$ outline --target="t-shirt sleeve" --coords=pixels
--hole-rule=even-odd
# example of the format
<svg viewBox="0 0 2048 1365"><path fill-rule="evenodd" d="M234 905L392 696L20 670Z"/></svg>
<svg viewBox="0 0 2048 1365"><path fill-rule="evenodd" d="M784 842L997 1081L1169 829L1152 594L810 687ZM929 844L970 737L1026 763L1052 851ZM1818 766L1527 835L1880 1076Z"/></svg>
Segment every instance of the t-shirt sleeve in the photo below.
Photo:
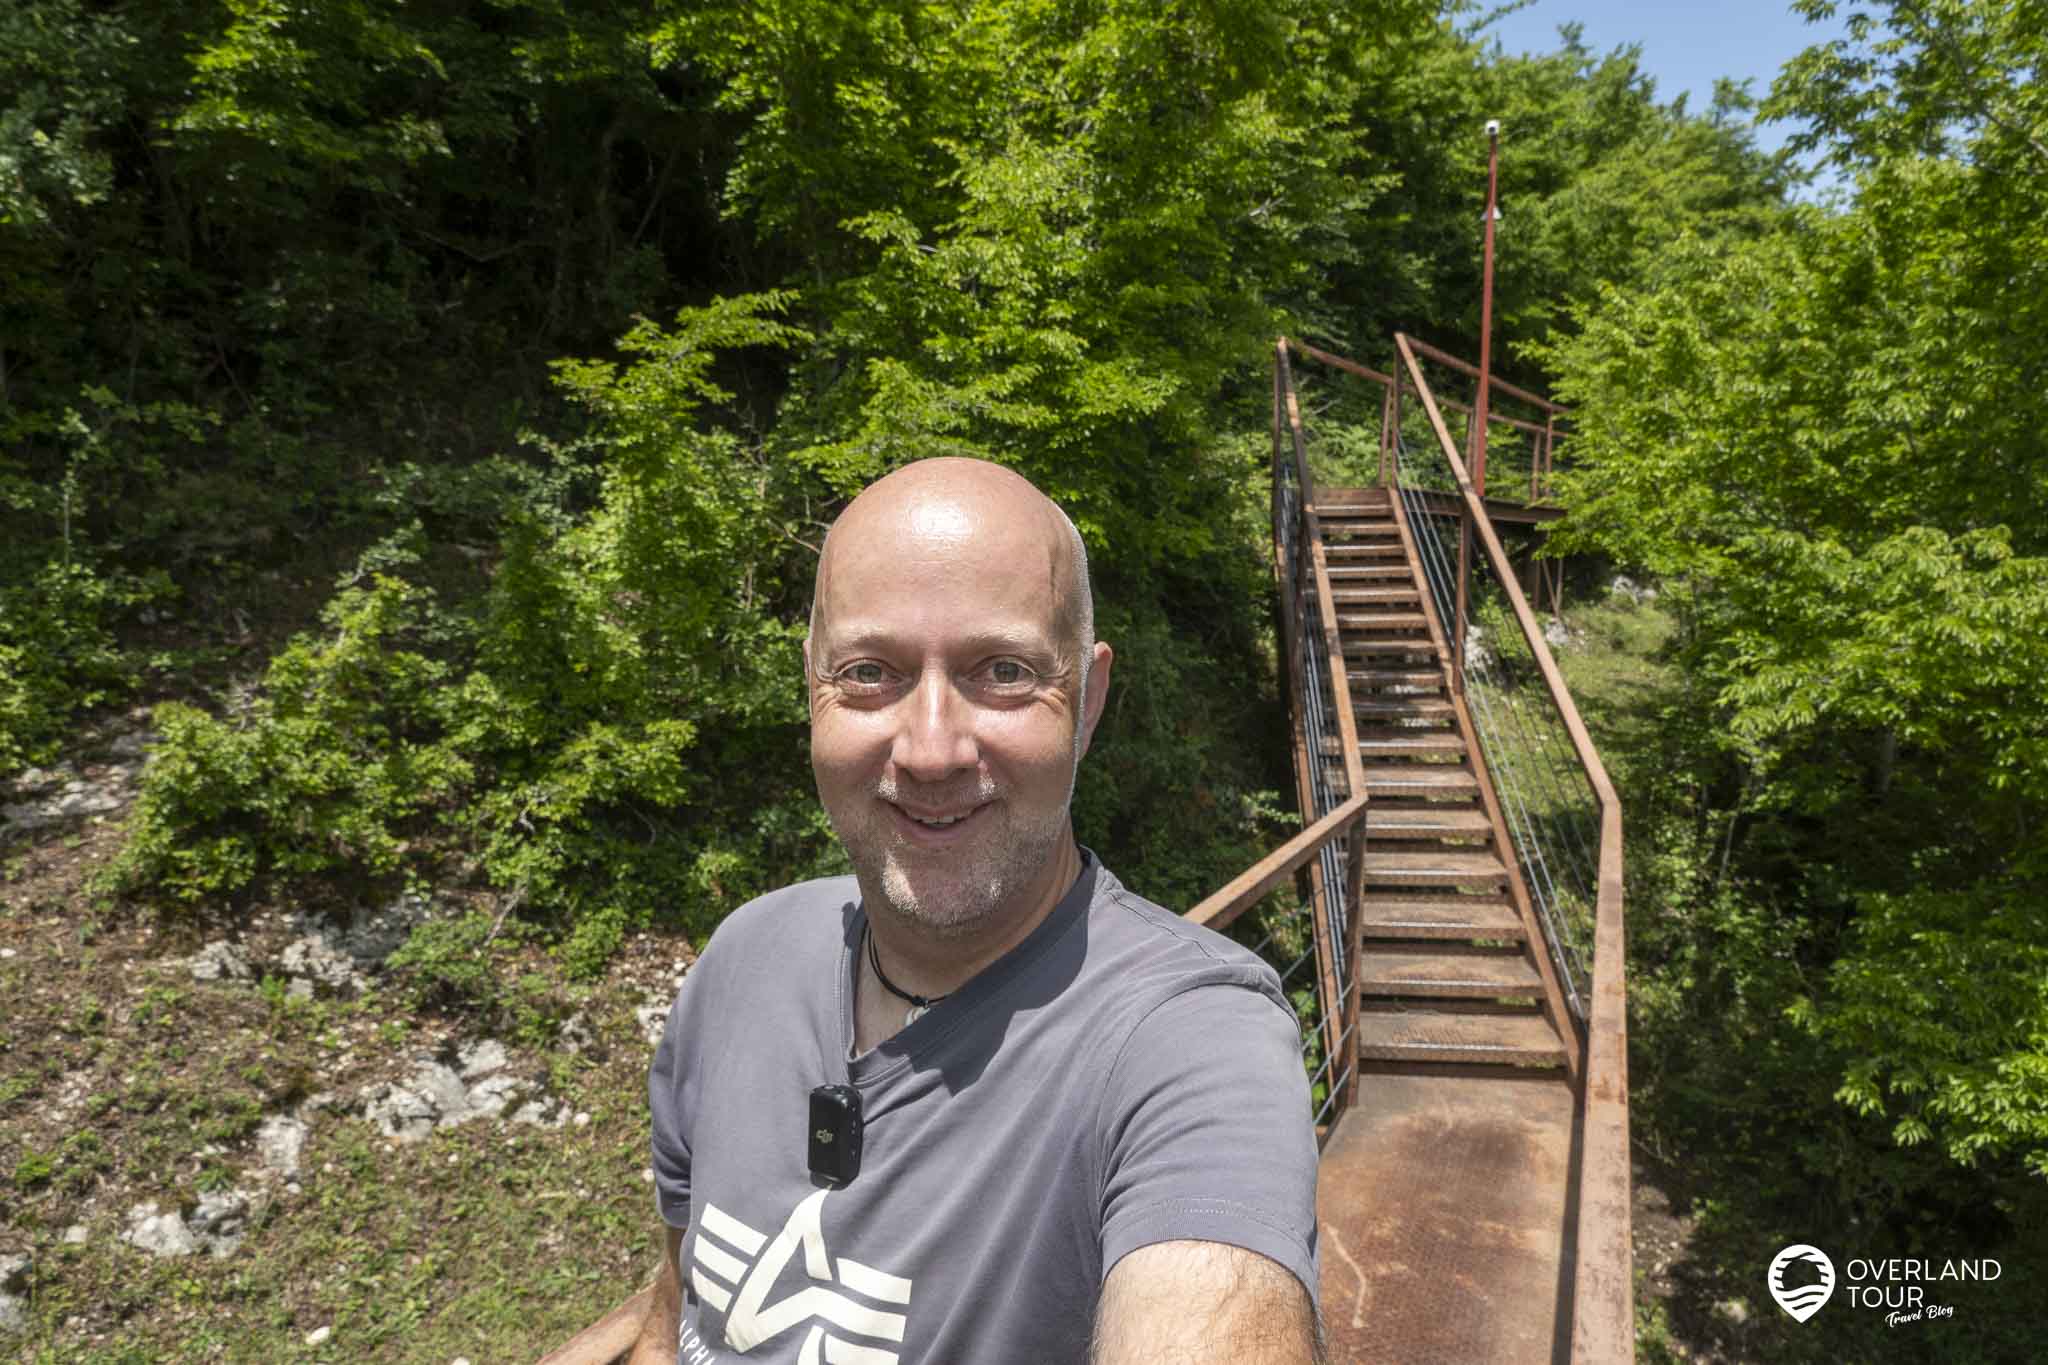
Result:
<svg viewBox="0 0 2048 1365"><path fill-rule="evenodd" d="M1317 1154L1296 1021L1278 1002L1256 991L1235 985L1207 985L1181 992L1154 1009L1137 1025L1112 1068L1105 1093L1102 1270L1105 1277L1124 1254L1153 1243L1187 1238L1231 1244L1264 1255L1295 1273L1314 1301L1317 1294L1315 1196Z"/></svg>
<svg viewBox="0 0 2048 1365"><path fill-rule="evenodd" d="M690 1220L691 1156L688 1116L694 1111L694 1032L689 1005L698 979L694 971L686 980L672 1006L648 1076L652 1135L652 1166L658 1211L666 1224L677 1229L686 1228Z"/></svg>

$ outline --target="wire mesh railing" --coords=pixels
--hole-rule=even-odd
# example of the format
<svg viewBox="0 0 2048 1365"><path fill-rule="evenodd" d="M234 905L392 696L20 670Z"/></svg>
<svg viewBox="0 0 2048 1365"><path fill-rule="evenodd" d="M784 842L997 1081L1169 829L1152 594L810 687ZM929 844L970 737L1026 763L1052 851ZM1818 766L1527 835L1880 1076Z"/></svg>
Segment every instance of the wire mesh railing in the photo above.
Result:
<svg viewBox="0 0 2048 1365"><path fill-rule="evenodd" d="M1276 351L1273 394L1272 511L1282 685L1295 711L1297 791L1305 827L1302 834L1189 913L1189 918L1220 928L1243 918L1233 932L1273 965L1301 1020L1304 1066L1310 1076L1315 1122L1325 1128L1355 1095L1357 1079L1359 904L1363 891L1364 779L1314 502L1316 491L1285 342ZM1306 871L1309 899L1273 901L1270 892Z"/></svg>

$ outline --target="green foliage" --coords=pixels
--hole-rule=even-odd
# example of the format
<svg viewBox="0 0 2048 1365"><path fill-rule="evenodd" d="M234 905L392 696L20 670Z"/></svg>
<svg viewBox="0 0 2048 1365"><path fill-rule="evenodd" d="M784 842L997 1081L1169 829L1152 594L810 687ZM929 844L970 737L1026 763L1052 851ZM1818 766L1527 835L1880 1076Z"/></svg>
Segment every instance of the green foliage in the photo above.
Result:
<svg viewBox="0 0 2048 1365"><path fill-rule="evenodd" d="M25 1191L47 1180L56 1172L56 1163L50 1155L29 1150L17 1161L13 1171L13 1181L17 1188Z"/></svg>
<svg viewBox="0 0 2048 1365"><path fill-rule="evenodd" d="M1859 909L1856 944L1831 970L1825 1004L1801 996L1791 1016L1852 1060L1836 1097L1864 1115L1894 1114L1893 1140L1905 1146L1936 1140L1948 1157L1967 1166L1986 1158L2018 1156L2035 1176L2048 1177L2048 909L2016 887L1988 885L1952 892L1933 891L1870 897Z"/></svg>
<svg viewBox="0 0 2048 1365"><path fill-rule="evenodd" d="M84 565L54 561L43 565L27 581L0 585L0 778L30 763L47 761L55 752L76 712L124 694L131 682L132 670L115 641L112 625L119 611L151 596L154 584L107 580Z"/></svg>
<svg viewBox="0 0 2048 1365"><path fill-rule="evenodd" d="M513 902L573 927L563 951L579 972L601 967L626 931L663 907L703 923L817 854L823 826L799 795L809 784L792 738L803 717L797 656L800 628L785 617L802 590L771 512L782 486L731 434L692 430L695 409L724 395L707 377L713 347L785 342L799 335L766 316L781 304L774 296L684 312L673 334L644 324L622 343L634 364L565 363L561 382L598 415L610 457L598 472L596 505L584 515L536 500L511 521L493 587L469 615L442 609L432 591L397 575L419 569L418 528L370 550L323 613L325 631L296 639L271 661L259 690L218 719L180 702L157 708L163 740L137 805L120 875L186 900L239 891L260 876L424 874L426 850L450 839L471 846L485 874ZM755 803L696 809L694 795L726 782L755 791ZM436 967L427 974L461 997L477 987ZM565 485L544 480L528 488L538 498Z"/></svg>
<svg viewBox="0 0 2048 1365"><path fill-rule="evenodd" d="M1854 202L1799 213L1762 239L1688 239L1673 247L1647 284L1604 292L1577 335L1546 352L1580 418L1562 487L1573 511L1557 539L1659 574L1682 622L1672 653L1692 684L1671 719L1701 738L1687 762L1695 818L1666 825L1692 927L1665 938L1644 978L1651 1001L1695 953L1728 959L1763 1009L1718 1019L1712 1036L1756 1066L1766 1056L1811 1136L1802 1165L1863 1209L1968 1203L1967 1180L2015 1218L2019 1174L2048 1175L2048 1038L2041 993L2048 869L2038 836L2048 789L2048 551L2037 510L2048 496L2048 410L2036 379L2048 350L2041 300L2044 204L2033 150L2043 131L2040 103L2025 84L2048 42L2007 7L1957 3L1853 19L1850 40L1805 54L1780 79L1770 107L1814 118L1839 162L1861 168ZM1732 954L1717 934L1736 917L1756 927L1760 952ZM1728 1099L1724 1088L1718 1125L1743 1132L1757 1122ZM1677 1016L1713 1019L1668 999Z"/></svg>
<svg viewBox="0 0 2048 1365"><path fill-rule="evenodd" d="M326 635L299 637L272 661L261 693L238 715L219 720L185 703L164 703L154 716L164 738L136 807L119 874L132 882L150 882L185 900L239 890L260 874L308 874L355 866L379 875L399 868L408 820L466 787L475 771L465 755L482 725L479 690L452 682L448 665L416 648L432 598L403 580L379 575L368 587L346 587L324 611Z"/></svg>

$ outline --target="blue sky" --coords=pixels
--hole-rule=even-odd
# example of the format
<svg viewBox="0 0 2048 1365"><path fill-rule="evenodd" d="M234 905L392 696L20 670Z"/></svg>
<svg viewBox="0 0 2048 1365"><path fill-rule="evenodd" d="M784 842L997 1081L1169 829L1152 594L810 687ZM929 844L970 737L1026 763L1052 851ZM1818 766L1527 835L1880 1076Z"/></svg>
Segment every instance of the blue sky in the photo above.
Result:
<svg viewBox="0 0 2048 1365"><path fill-rule="evenodd" d="M1751 93L1765 95L1781 64L1809 45L1844 35L1840 18L1809 25L1782 0L1724 0L1720 3L1625 3L1621 0L1539 0L1493 24L1488 31L1509 52L1552 52L1560 45L1556 29L1565 22L1578 21L1584 26L1583 42L1598 55L1635 42L1641 44L1641 68L1655 79L1658 101L1667 102L1681 91L1691 91L1688 108L1698 111L1708 107L1715 77L1752 78ZM1758 144L1768 151L1779 147L1794 129L1783 122L1758 126Z"/></svg>

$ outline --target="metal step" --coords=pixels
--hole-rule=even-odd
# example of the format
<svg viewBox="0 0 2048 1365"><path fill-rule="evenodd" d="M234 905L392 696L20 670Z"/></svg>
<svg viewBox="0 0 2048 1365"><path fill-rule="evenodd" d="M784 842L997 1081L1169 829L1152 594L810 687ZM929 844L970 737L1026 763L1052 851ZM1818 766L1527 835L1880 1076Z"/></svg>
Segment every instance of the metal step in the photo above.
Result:
<svg viewBox="0 0 2048 1365"><path fill-rule="evenodd" d="M1362 1011L1359 1018L1359 1056L1375 1060L1559 1067L1566 1062L1565 1045L1547 1019L1537 1013L1502 1013L1482 1014L1427 1011Z"/></svg>
<svg viewBox="0 0 2048 1365"><path fill-rule="evenodd" d="M1376 719L1406 719L1452 721L1455 717L1455 707L1448 698L1430 695L1370 694L1362 696L1355 692L1351 695L1353 710L1358 716Z"/></svg>
<svg viewBox="0 0 2048 1365"><path fill-rule="evenodd" d="M1493 832L1489 819L1482 809L1469 805L1392 804L1376 802L1368 807L1367 827L1370 838L1420 838L1435 837L1490 838Z"/></svg>
<svg viewBox="0 0 2048 1365"><path fill-rule="evenodd" d="M1503 895L1437 894L1433 895L1367 895L1362 902L1361 931L1369 938L1417 940L1461 940L1482 939L1524 941L1527 933L1513 905Z"/></svg>
<svg viewBox="0 0 2048 1365"><path fill-rule="evenodd" d="M1326 541L1323 546L1326 561L1358 562L1363 561L1394 561L1406 566L1406 553L1404 547L1396 540L1367 541Z"/></svg>
<svg viewBox="0 0 2048 1365"><path fill-rule="evenodd" d="M1333 587L1331 597L1336 606L1416 603L1420 601L1420 592L1411 583L1373 587Z"/></svg>
<svg viewBox="0 0 2048 1365"><path fill-rule="evenodd" d="M1399 528L1386 509L1354 509L1335 513L1317 511L1325 538L1340 537L1398 540Z"/></svg>
<svg viewBox="0 0 2048 1365"><path fill-rule="evenodd" d="M1543 986L1535 969L1520 952L1477 949L1461 951L1449 943L1425 948L1383 948L1374 944L1362 957L1360 991L1368 996L1481 999L1541 999Z"/></svg>
<svg viewBox="0 0 2048 1365"><path fill-rule="evenodd" d="M1347 669L1347 680L1354 687L1378 688L1383 687L1430 687L1443 688L1447 686L1446 679L1440 670L1434 668L1425 670L1375 669Z"/></svg>
<svg viewBox="0 0 2048 1365"><path fill-rule="evenodd" d="M1338 611L1337 622L1341 630L1372 631L1410 630L1421 631L1427 628L1427 618L1420 612L1350 612Z"/></svg>
<svg viewBox="0 0 2048 1365"><path fill-rule="evenodd" d="M1368 655L1403 655L1418 654L1436 658L1435 646L1427 635L1417 635L1409 637L1373 638L1354 636L1340 636L1340 652L1345 656Z"/></svg>
<svg viewBox="0 0 2048 1365"><path fill-rule="evenodd" d="M1380 760L1409 758L1438 760L1463 757L1466 752L1465 742L1455 729L1421 727L1393 729L1364 727L1359 730L1358 751L1363 759ZM1341 753L1341 742L1335 735L1322 739L1319 748L1325 757L1335 757Z"/></svg>
<svg viewBox="0 0 2048 1365"><path fill-rule="evenodd" d="M1369 843L1365 858L1365 877L1368 884L1377 886L1396 885L1407 887L1468 887L1492 889L1504 883L1508 872L1501 862L1492 852L1472 851L1374 852Z"/></svg>
<svg viewBox="0 0 2048 1365"><path fill-rule="evenodd" d="M1472 796L1478 793L1478 782L1472 770L1462 764L1367 764L1362 770L1369 797L1380 798L1411 796Z"/></svg>
<svg viewBox="0 0 2048 1365"><path fill-rule="evenodd" d="M1369 759L1396 759L1400 757L1460 757L1464 754L1464 738L1455 731L1431 731L1420 726L1401 726L1401 730L1389 726L1366 726L1358 735L1358 754Z"/></svg>

